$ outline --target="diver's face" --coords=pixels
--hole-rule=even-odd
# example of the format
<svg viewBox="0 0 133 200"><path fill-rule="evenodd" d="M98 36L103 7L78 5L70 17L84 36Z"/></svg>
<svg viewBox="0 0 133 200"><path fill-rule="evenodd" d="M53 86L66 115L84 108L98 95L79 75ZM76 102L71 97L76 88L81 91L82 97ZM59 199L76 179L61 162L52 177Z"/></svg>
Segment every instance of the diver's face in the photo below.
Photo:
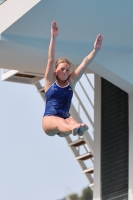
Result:
<svg viewBox="0 0 133 200"><path fill-rule="evenodd" d="M67 80L69 75L70 75L70 65L67 63L60 63L55 70L55 74L59 79L63 81Z"/></svg>

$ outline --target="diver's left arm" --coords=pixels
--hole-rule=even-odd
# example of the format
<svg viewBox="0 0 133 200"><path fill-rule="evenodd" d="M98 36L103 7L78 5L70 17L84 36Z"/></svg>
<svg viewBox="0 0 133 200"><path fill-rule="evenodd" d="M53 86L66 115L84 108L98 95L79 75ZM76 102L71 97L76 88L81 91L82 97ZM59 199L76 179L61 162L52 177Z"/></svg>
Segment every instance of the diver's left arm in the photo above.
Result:
<svg viewBox="0 0 133 200"><path fill-rule="evenodd" d="M87 67L93 60L97 54L100 49L101 49L102 43L102 36L100 35L98 35L94 44L94 48L90 54L84 58L82 62L75 71L73 71L69 78L69 83L70 81L73 87L74 87L83 74Z"/></svg>

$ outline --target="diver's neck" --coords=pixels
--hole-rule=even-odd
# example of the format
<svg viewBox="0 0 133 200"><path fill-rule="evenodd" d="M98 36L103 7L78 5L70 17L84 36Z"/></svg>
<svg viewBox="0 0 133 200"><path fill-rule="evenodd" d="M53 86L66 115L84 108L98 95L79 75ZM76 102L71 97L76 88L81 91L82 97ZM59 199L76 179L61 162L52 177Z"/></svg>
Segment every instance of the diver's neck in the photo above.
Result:
<svg viewBox="0 0 133 200"><path fill-rule="evenodd" d="M68 80L61 80L57 78L56 81L59 86L63 87L67 85L68 85Z"/></svg>

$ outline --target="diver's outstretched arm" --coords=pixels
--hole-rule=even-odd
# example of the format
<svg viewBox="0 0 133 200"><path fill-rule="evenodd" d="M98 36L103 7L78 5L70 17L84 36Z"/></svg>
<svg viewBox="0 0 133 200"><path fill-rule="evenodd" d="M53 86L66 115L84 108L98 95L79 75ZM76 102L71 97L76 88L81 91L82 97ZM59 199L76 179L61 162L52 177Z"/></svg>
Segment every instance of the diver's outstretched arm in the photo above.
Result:
<svg viewBox="0 0 133 200"><path fill-rule="evenodd" d="M58 29L57 25L55 21L53 21L51 27L51 37L49 46L48 55L48 61L45 74L45 90L47 86L48 83L48 85L52 83L50 82L53 81L54 73L55 57L55 52L56 42L56 38L58 34Z"/></svg>
<svg viewBox="0 0 133 200"><path fill-rule="evenodd" d="M94 48L90 54L84 58L84 59L77 69L70 75L70 79L72 84L73 84L74 87L75 85L79 79L80 79L87 67L93 60L95 57L97 53L101 48L102 44L102 39L103 39L101 35L99 34L96 39L94 44Z"/></svg>

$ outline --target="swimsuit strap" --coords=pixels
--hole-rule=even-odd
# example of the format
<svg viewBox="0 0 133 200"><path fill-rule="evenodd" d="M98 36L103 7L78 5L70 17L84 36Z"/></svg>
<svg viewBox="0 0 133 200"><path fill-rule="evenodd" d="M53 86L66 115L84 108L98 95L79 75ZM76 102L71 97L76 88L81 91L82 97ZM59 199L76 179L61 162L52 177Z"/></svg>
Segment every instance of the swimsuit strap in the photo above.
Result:
<svg viewBox="0 0 133 200"><path fill-rule="evenodd" d="M63 88L64 88L70 85L68 81L67 82L68 84L66 86L62 87L59 85L58 85L57 80L53 83L57 83L55 84L60 87Z"/></svg>

